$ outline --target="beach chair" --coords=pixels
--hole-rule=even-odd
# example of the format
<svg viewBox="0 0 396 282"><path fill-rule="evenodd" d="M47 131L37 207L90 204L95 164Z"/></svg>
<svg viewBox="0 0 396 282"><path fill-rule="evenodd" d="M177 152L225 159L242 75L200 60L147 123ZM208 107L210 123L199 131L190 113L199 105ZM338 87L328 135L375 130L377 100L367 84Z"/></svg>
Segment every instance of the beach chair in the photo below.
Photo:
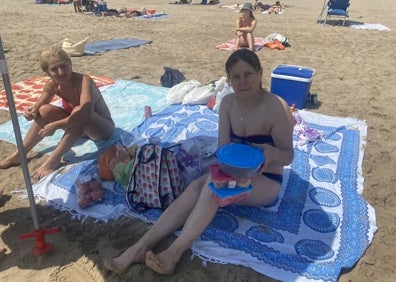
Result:
<svg viewBox="0 0 396 282"><path fill-rule="evenodd" d="M327 10L326 17L324 21L324 25L326 25L326 21L330 19L330 17L339 17L343 18L343 22L342 25L345 25L346 18L349 17L348 13L348 9L350 5L350 1L348 0L330 0L327 4Z"/></svg>

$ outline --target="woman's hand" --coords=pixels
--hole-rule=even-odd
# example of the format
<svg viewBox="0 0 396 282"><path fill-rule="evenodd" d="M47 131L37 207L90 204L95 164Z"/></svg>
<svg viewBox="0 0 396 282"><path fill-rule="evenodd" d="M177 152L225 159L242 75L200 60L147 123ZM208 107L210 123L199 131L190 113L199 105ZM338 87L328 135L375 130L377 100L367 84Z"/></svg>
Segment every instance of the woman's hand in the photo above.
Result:
<svg viewBox="0 0 396 282"><path fill-rule="evenodd" d="M32 106L26 109L25 110L23 114L24 117L29 121L37 118L38 114L38 108L36 106Z"/></svg>
<svg viewBox="0 0 396 282"><path fill-rule="evenodd" d="M243 36L243 32L239 30L238 31L237 29L236 34L238 37Z"/></svg>
<svg viewBox="0 0 396 282"><path fill-rule="evenodd" d="M272 146L268 144L253 144L253 146L254 146L261 149L262 153L264 156L264 162L260 167L258 172L260 174L265 171L265 170L267 167L272 161L274 155L275 147Z"/></svg>
<svg viewBox="0 0 396 282"><path fill-rule="evenodd" d="M38 132L38 135L41 137L52 136L55 132L58 129L54 123L50 123L46 125Z"/></svg>

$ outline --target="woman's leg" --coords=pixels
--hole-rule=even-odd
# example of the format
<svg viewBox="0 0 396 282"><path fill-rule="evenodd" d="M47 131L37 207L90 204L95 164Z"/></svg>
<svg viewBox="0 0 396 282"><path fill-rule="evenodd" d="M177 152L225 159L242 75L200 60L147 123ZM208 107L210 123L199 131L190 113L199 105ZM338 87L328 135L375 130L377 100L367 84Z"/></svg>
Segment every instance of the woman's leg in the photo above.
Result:
<svg viewBox="0 0 396 282"><path fill-rule="evenodd" d="M247 45L248 43L248 48L252 51L254 51L254 40L253 33L247 33L246 37Z"/></svg>
<svg viewBox="0 0 396 282"><path fill-rule="evenodd" d="M33 122L23 142L24 149L26 154L40 141L43 139L37 134L41 128L36 121L33 121ZM0 162L0 169L6 169L10 167L15 165L19 165L20 163L19 151L17 149L16 151Z"/></svg>
<svg viewBox="0 0 396 282"><path fill-rule="evenodd" d="M82 128L73 128L65 131L65 133L53 152L51 154L44 162L41 166L32 173L32 177L36 179L40 179L53 171L59 167L63 156L66 152L72 148L72 147L81 136L83 132Z"/></svg>
<svg viewBox="0 0 396 282"><path fill-rule="evenodd" d="M62 138L57 146L54 151L40 167L32 173L32 177L39 179L47 175L53 171L58 168L65 153L72 148L79 138L84 134L93 140L101 140L105 139L109 137L113 134L115 126L112 120L109 120L99 115L95 112L92 112L90 119L84 128L77 127L71 128L66 130ZM58 108L60 112L60 117L64 111ZM54 115L53 111L50 115Z"/></svg>
<svg viewBox="0 0 396 282"><path fill-rule="evenodd" d="M163 239L172 234L185 223L187 218L197 201L199 197L202 187L208 175L204 175L191 183L183 193L166 209L158 220L140 240L130 247L121 255L113 259L108 259L103 262L106 269L119 273L125 272L130 265L144 262L146 252L154 247L159 242Z"/></svg>
<svg viewBox="0 0 396 282"><path fill-rule="evenodd" d="M43 105L40 109L40 114L33 122L26 135L23 141L24 150L26 154L36 145L44 138L37 134L46 124L55 120L58 120L65 117L67 115L63 111L56 107L51 105ZM17 149L14 153L9 156L4 160L0 162L0 169L5 169L10 167L14 165L20 165L19 152ZM45 114L43 110L44 115L42 115L42 111L41 109L45 109Z"/></svg>
<svg viewBox="0 0 396 282"><path fill-rule="evenodd" d="M237 36L235 42L235 50L241 49L240 48L240 36Z"/></svg>
<svg viewBox="0 0 396 282"><path fill-rule="evenodd" d="M70 132L67 130L59 143L52 154L47 158L41 166L32 173L32 177L39 179L45 176L59 167L62 157L65 152L71 148L81 134L83 130L71 130ZM39 113L39 117L34 121L40 124L37 128L28 133L25 138L25 142L30 145L25 147L28 152L41 140L44 138L39 135L39 131L46 125L55 121L63 119L68 115L64 110L56 106L49 104L47 104L40 107Z"/></svg>
<svg viewBox="0 0 396 282"><path fill-rule="evenodd" d="M239 205L246 206L250 206L267 205L272 203L279 195L281 188L281 184L262 175L259 175L252 180L252 184L253 188L249 194L248 198L245 199L237 203Z"/></svg>
<svg viewBox="0 0 396 282"><path fill-rule="evenodd" d="M86 125L84 129L84 134L93 140L103 140L109 138L114 132L115 126L114 122L110 119L107 119L95 112L92 112L90 119Z"/></svg>
<svg viewBox="0 0 396 282"><path fill-rule="evenodd" d="M161 274L169 274L173 273L175 267L182 255L202 233L210 223L214 217L218 209L218 205L211 196L211 192L207 186L210 178L208 178L201 190L200 196L192 211L188 217L186 222L180 234L168 249L157 255L150 250L146 252L146 265L155 271Z"/></svg>

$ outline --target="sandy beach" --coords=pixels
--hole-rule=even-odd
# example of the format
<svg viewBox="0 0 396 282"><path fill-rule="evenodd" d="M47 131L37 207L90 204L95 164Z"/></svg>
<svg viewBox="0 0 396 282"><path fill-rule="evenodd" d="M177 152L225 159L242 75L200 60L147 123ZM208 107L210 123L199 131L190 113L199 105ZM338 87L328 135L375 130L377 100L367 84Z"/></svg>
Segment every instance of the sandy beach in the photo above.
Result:
<svg viewBox="0 0 396 282"><path fill-rule="evenodd" d="M396 100L396 60L394 53L396 38L395 6L392 0L351 0L349 21L385 25L390 31L356 29L337 25L324 25L316 22L322 10L323 0L289 0L284 13L279 15L255 13L258 23L255 36L263 38L272 33L279 33L288 37L291 47L282 51L265 48L257 52L264 69L264 84L268 89L272 70L281 63L311 67L316 70L310 91L317 94L318 105L308 105L307 110L327 115L358 118L367 122L367 142L363 162L364 189L363 196L375 209L378 229L367 251L352 269L347 269L338 279L343 282L394 281L396 274L396 193L394 188L396 163L396 123L394 119ZM38 60L41 51L51 45L61 46L66 37L78 42L88 37L88 42L118 38L136 38L153 42L139 47L105 52L90 56L73 57L73 68L77 71L108 78L130 80L158 86L165 66L180 70L188 80L194 79L206 84L225 75L224 64L230 53L215 46L234 38L236 10L218 5L192 5L169 4L166 0L139 0L134 2L125 0L107 0L107 6L115 10L124 7L140 9L144 7L168 14L168 19L146 20L111 16L99 17L75 13L72 4L60 5L35 4L33 0L8 1L0 0L0 35L4 45L11 83L15 83L31 77L43 76ZM33 226L29 202L13 192L26 188L20 166L0 171L0 190L3 194L0 199L0 244L7 249L5 257L0 260L0 281L228 281L276 281L250 269L239 266L208 263L205 268L198 257L191 259L191 252L186 252L173 275L164 277L154 273L144 265L134 265L123 276L108 272L103 268L103 259L121 252L144 233L149 226L141 221L124 218L106 223L87 220L82 223L69 214L44 205L37 205L41 228L60 227L60 232L46 238L55 246L52 251L42 256L31 255L34 240L18 240L18 236L30 232ZM46 157L31 151L28 156L30 170L37 168ZM4 158L16 149L15 145L0 141L0 158ZM0 110L0 123L10 120L9 112ZM232 0L225 0L220 3L228 7L237 3ZM164 248L172 238L159 247ZM0 89L4 89L1 78Z"/></svg>

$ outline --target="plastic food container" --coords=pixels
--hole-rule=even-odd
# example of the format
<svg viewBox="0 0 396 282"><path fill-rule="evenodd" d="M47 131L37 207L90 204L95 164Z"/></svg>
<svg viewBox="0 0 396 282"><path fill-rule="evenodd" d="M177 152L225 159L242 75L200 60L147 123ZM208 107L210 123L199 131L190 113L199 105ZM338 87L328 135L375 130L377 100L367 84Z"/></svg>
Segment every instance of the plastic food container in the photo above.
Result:
<svg viewBox="0 0 396 282"><path fill-rule="evenodd" d="M239 179L245 179L254 177L256 175L257 171L265 160L265 158L262 150L253 146L249 145L241 144L233 144L222 145L216 152L217 158L221 169L225 174Z"/></svg>
<svg viewBox="0 0 396 282"><path fill-rule="evenodd" d="M217 202L220 207L222 207L236 203L248 197L252 187L250 183L250 179L238 179L227 175L222 172L220 168L219 164L212 164L210 167L210 171L213 181L214 182L209 183L209 188L212 192L212 198Z"/></svg>

